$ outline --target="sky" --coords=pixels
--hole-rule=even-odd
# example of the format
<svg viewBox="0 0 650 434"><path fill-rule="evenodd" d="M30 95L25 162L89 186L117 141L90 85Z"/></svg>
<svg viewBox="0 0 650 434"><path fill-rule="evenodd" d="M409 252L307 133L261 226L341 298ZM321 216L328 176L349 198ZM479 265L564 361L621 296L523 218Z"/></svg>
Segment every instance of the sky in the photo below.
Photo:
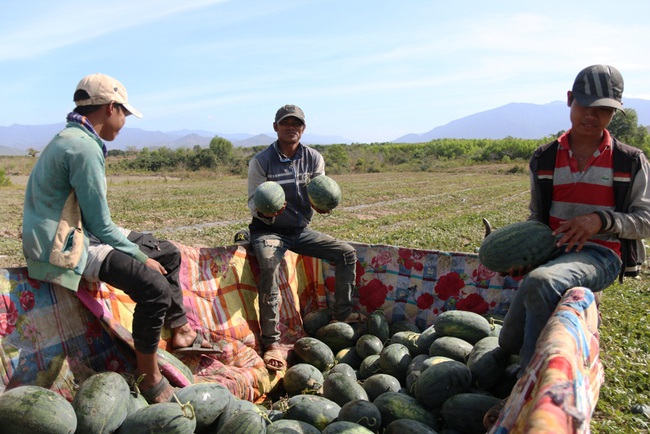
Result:
<svg viewBox="0 0 650 434"><path fill-rule="evenodd" d="M20 1L0 0L0 126L54 124L62 121L73 107L72 96L81 77L98 71L113 76L126 86L130 103L144 114L143 119L128 117L127 127L156 131L203 130L221 134L259 134L271 132L275 111L284 104L295 104L304 109L308 133L340 137L359 143L390 141L410 133L421 134L459 118L514 102L541 104L564 99L577 73L588 65L603 63L618 67L625 80L624 98L650 99L649 2L645 0L608 1L432 0L211 0Z"/></svg>

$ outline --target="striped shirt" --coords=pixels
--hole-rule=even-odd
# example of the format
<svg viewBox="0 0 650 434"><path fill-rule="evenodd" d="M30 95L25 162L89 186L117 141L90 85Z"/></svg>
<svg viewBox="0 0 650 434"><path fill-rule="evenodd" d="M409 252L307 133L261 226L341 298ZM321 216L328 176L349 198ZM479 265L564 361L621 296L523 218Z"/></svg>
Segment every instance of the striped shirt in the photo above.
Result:
<svg viewBox="0 0 650 434"><path fill-rule="evenodd" d="M615 201L613 183L615 175L613 165L611 137L608 131L604 130L603 139L599 147L589 159L582 171L578 170L578 161L573 157L569 142L569 130L558 139L559 144L555 164L554 173L545 173L540 170L539 178L552 177L553 181L553 195L549 221L549 226L555 230L562 222L580 215L588 214L597 211L615 211ZM588 241L610 248L621 256L621 246L617 236L611 234L596 234Z"/></svg>

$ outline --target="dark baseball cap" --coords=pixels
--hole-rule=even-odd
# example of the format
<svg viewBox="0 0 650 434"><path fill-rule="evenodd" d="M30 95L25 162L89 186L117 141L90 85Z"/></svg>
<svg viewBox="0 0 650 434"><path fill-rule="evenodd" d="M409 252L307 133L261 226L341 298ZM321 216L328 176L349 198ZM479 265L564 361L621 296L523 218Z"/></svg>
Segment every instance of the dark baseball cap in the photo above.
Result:
<svg viewBox="0 0 650 434"><path fill-rule="evenodd" d="M284 119L288 117L294 117L300 120L305 124L305 116L302 110L299 106L293 105L283 105L276 113L275 118L275 122L278 123Z"/></svg>
<svg viewBox="0 0 650 434"><path fill-rule="evenodd" d="M614 67L607 65L592 65L582 70L577 76L573 85L572 92L578 103L585 107L611 107L620 110L623 108L622 97L624 86L623 78L620 72Z"/></svg>

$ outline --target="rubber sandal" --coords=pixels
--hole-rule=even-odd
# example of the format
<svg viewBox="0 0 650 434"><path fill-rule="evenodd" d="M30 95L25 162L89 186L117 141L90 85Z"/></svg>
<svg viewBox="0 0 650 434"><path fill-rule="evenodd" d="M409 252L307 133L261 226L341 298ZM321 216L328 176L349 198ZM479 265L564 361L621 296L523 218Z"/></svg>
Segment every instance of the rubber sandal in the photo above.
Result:
<svg viewBox="0 0 650 434"><path fill-rule="evenodd" d="M503 408L504 408L508 399L506 398L497 403L486 412L483 418L483 425L486 430L486 432L490 430L494 425L497 421Z"/></svg>
<svg viewBox="0 0 650 434"><path fill-rule="evenodd" d="M267 369L271 371L282 371L286 369L287 363L283 356L282 352L277 349L270 349L265 352L263 358L265 364ZM279 366L272 364L273 360L275 363L276 361Z"/></svg>
<svg viewBox="0 0 650 434"><path fill-rule="evenodd" d="M147 389L139 392L145 399L149 404L154 404L156 399L166 390L171 387L169 382L166 377L163 376L161 380L153 386ZM168 401L173 398L173 393Z"/></svg>
<svg viewBox="0 0 650 434"><path fill-rule="evenodd" d="M196 337L190 346L184 347L180 347L173 349L173 352L177 354L188 354L192 355L205 354L212 354L221 353L221 349L217 345L213 344L209 347L201 347L204 340L200 333L197 333Z"/></svg>

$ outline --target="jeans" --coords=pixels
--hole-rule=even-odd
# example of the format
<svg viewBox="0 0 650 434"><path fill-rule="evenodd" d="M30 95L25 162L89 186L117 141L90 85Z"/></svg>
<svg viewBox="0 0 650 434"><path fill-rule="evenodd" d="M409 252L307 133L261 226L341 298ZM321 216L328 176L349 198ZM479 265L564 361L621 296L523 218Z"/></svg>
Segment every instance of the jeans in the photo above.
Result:
<svg viewBox="0 0 650 434"><path fill-rule="evenodd" d="M604 247L595 245L587 245L579 252L562 252L546 263L532 270L521 283L506 314L499 337L499 345L510 354L519 354L521 366L520 374L524 372L534 353L537 341L544 327L566 291L575 287L585 287L594 292L602 291L616 280L621 270L621 260L614 252Z"/></svg>
<svg viewBox="0 0 650 434"><path fill-rule="evenodd" d="M333 317L338 320L342 320L348 317L352 311L352 292L356 277L356 250L349 244L309 228L305 228L281 233L263 230L251 229L251 245L259 263L260 273L258 284L261 337L262 345L267 348L280 342L280 333L278 329L279 315L279 293L280 265L287 249L298 254L317 258L329 261L335 264L335 300L333 308Z"/></svg>
<svg viewBox="0 0 650 434"><path fill-rule="evenodd" d="M180 327L188 322L184 308L182 291L179 285L179 277L181 258L179 250L169 241L160 241L149 234L144 234L133 231L128 238L140 247L140 250L159 262L167 271L166 276L149 268L129 255L117 250L112 250L102 263L99 274L100 280L126 293L136 304L133 316L132 331L135 349L144 354L154 354L157 350L162 328L165 323L171 328Z"/></svg>

